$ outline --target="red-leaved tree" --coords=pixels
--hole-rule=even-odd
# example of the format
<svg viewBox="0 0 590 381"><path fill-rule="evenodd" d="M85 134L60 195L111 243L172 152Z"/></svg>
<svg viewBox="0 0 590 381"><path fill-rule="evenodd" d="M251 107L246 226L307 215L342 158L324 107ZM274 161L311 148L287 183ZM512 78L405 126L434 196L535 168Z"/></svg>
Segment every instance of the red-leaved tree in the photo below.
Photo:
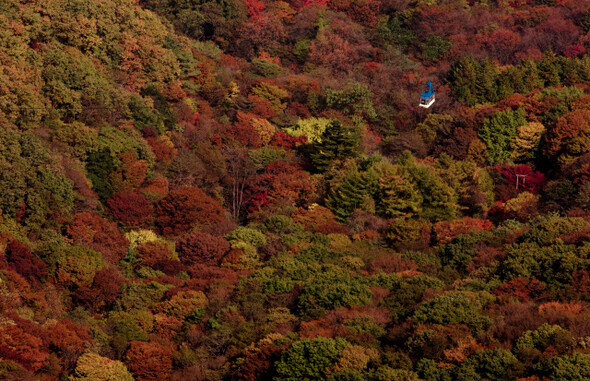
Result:
<svg viewBox="0 0 590 381"><path fill-rule="evenodd" d="M171 191L159 204L156 210L156 223L159 227L161 232L166 235L177 235L189 231L197 224L206 225L218 223L224 220L223 211L218 201L207 195L200 188L194 187L185 187Z"/></svg>
<svg viewBox="0 0 590 381"><path fill-rule="evenodd" d="M234 140L247 147L252 148L259 148L263 145L259 134L253 126L251 122L256 116L250 113L243 113L239 111L237 113L237 119L226 131L224 136L227 141Z"/></svg>
<svg viewBox="0 0 590 381"><path fill-rule="evenodd" d="M163 162L168 163L172 161L179 151L175 147L170 140L166 138L146 137L145 139L148 143L154 154L158 162Z"/></svg>
<svg viewBox="0 0 590 381"><path fill-rule="evenodd" d="M94 311L100 311L110 309L118 298L122 295L122 286L125 281L125 279L115 267L107 267L96 272L93 282L91 287L83 286L77 289L73 296L74 300L79 304L83 305Z"/></svg>
<svg viewBox="0 0 590 381"><path fill-rule="evenodd" d="M496 190L499 199L505 201L515 196L519 193L525 191L535 194L542 188L546 181L545 176L542 172L534 171L527 165L517 165L515 166L501 166L493 167L492 170L498 171L504 181L500 184L496 184Z"/></svg>
<svg viewBox="0 0 590 381"><path fill-rule="evenodd" d="M494 295L500 296L503 295L516 297L520 302L536 301L545 298L549 295L547 291L546 285L542 282L534 278L530 280L526 278L516 278L506 283L501 285L494 291Z"/></svg>
<svg viewBox="0 0 590 381"><path fill-rule="evenodd" d="M125 363L137 380L142 381L153 381L164 380L168 378L172 371L172 352L169 347L155 342L130 341L130 346L125 355Z"/></svg>
<svg viewBox="0 0 590 381"><path fill-rule="evenodd" d="M291 149L295 148L297 145L305 143L308 139L304 136L296 137L289 135L283 131L277 131L273 136L269 144L273 146L282 147L282 148Z"/></svg>
<svg viewBox="0 0 590 381"><path fill-rule="evenodd" d="M78 358L85 350L91 339L87 329L74 323L68 319L63 319L48 327L47 332L47 341L51 350L59 356L62 366L65 370L72 371Z"/></svg>
<svg viewBox="0 0 590 381"><path fill-rule="evenodd" d="M153 207L146 197L141 194L128 190L124 190L113 195L107 202L107 204L114 218L123 224L129 227L136 227L145 226L153 216Z"/></svg>
<svg viewBox="0 0 590 381"><path fill-rule="evenodd" d="M27 369L33 371L38 371L43 365L49 355L44 347L42 339L28 332L24 329L16 325L7 324L0 328L0 348L4 348L4 352L9 353L14 359L18 359L19 363Z"/></svg>
<svg viewBox="0 0 590 381"><path fill-rule="evenodd" d="M178 241L177 245L177 249L181 262L188 266L198 263L203 263L211 265L218 264L221 258L229 251L230 247L229 243L223 238L210 235L210 234L195 231Z"/></svg>
<svg viewBox="0 0 590 381"><path fill-rule="evenodd" d="M492 221L469 217L464 217L460 219L449 221L442 221L438 222L433 225L433 232L435 236L436 243L442 245L451 242L453 238L463 234L468 234L472 232L488 231L493 227Z"/></svg>
<svg viewBox="0 0 590 381"><path fill-rule="evenodd" d="M111 263L116 263L125 256L129 243L122 233L118 230L117 225L93 213L86 212L82 212L76 214L70 224L66 226L66 234L73 242L79 245L85 245L102 254L104 259Z"/></svg>
<svg viewBox="0 0 590 381"><path fill-rule="evenodd" d="M28 247L18 241L14 240L9 242L6 249L6 259L14 269L16 271L21 275L28 279L29 281L34 280L38 281L47 275L47 265L32 254Z"/></svg>
<svg viewBox="0 0 590 381"><path fill-rule="evenodd" d="M162 241L149 241L141 244L136 248L137 254L137 258L141 259L143 265L152 267L160 261L170 259L172 255L172 251L166 242Z"/></svg>

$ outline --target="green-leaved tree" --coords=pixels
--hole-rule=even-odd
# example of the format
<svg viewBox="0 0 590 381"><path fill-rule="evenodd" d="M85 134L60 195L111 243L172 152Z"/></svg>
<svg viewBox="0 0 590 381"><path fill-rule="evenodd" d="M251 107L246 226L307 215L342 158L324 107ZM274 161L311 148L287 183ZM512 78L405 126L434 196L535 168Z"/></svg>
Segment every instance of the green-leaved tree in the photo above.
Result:
<svg viewBox="0 0 590 381"><path fill-rule="evenodd" d="M520 127L527 124L524 109L520 109L516 111L509 109L497 113L490 118L485 120L483 126L478 133L479 137L486 145L488 152L488 159L490 163L495 164L510 159L513 149L512 143L518 133Z"/></svg>
<svg viewBox="0 0 590 381"><path fill-rule="evenodd" d="M341 160L356 156L360 142L360 134L357 129L343 125L340 121L335 120L331 122L321 136L321 141L315 142L313 145L314 150L311 154L311 160L318 171L325 172L334 160Z"/></svg>

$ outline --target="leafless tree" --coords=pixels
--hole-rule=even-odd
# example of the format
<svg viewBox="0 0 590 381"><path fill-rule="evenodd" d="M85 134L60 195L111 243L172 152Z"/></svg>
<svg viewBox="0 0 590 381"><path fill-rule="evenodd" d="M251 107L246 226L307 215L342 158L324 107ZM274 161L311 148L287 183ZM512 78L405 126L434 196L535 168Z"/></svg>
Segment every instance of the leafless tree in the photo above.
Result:
<svg viewBox="0 0 590 381"><path fill-rule="evenodd" d="M251 161L248 155L248 151L245 147L227 146L223 148L223 154L226 159L227 172L231 186L229 196L231 200L231 211L234 219L238 219L244 206L248 202L247 191L248 185L256 173L256 167Z"/></svg>

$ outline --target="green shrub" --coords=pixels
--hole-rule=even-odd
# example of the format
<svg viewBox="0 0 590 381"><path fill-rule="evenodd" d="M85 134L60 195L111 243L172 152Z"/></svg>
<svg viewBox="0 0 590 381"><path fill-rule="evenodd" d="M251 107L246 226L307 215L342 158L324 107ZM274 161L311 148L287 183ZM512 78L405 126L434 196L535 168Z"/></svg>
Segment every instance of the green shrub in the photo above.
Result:
<svg viewBox="0 0 590 381"><path fill-rule="evenodd" d="M543 352L549 347L554 348L560 352L566 351L572 348L574 344L574 341L572 335L568 330L564 329L558 325L550 325L545 323L533 331L526 331L516 342L514 346L515 353L523 350L533 348Z"/></svg>
<svg viewBox="0 0 590 381"><path fill-rule="evenodd" d="M112 312L109 314L108 323L109 328L113 330L114 335L127 341L137 340L138 341L148 341L148 333L150 333L153 328L153 317L149 312L140 310L133 310L127 311Z"/></svg>

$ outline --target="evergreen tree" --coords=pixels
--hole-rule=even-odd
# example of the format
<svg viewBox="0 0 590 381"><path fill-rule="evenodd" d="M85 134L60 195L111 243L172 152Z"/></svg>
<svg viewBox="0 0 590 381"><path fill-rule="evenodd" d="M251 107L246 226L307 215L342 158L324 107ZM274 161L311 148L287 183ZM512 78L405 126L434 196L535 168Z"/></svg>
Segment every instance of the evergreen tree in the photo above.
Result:
<svg viewBox="0 0 590 381"><path fill-rule="evenodd" d="M466 57L451 66L449 73L449 82L451 89L459 99L465 101L469 106L477 104L477 90L474 85L477 79L478 64L473 57Z"/></svg>
<svg viewBox="0 0 590 381"><path fill-rule="evenodd" d="M317 170L324 173L329 167L332 161L337 159L340 160L356 156L360 141L360 136L359 131L354 128L346 127L340 121L335 120L330 123L322 135L320 141L313 144L314 149L310 156L313 163Z"/></svg>
<svg viewBox="0 0 590 381"><path fill-rule="evenodd" d="M423 200L421 193L409 179L400 166L387 163L383 163L380 167L380 175L378 179L378 186L374 195L376 202L376 210L378 214L384 217L390 217L411 216L422 211L421 205Z"/></svg>
<svg viewBox="0 0 590 381"><path fill-rule="evenodd" d="M497 84L497 99L504 99L509 97L515 93L515 88L523 88L522 78L520 73L517 67L510 67L501 73L500 73L498 77Z"/></svg>
<svg viewBox="0 0 590 381"><path fill-rule="evenodd" d="M343 90L326 89L326 103L328 107L343 110L344 113L348 115L354 115L364 117L371 119L375 119L377 115L371 99L372 99L374 95L366 84L362 84L358 82L349 83Z"/></svg>
<svg viewBox="0 0 590 381"><path fill-rule="evenodd" d="M519 67L520 76L522 79L522 88L516 88L517 92L524 94L531 92L535 88L541 86L539 70L536 63L531 59L526 59L519 64L518 69Z"/></svg>
<svg viewBox="0 0 590 381"><path fill-rule="evenodd" d="M400 157L399 164L407 174L408 179L413 183L415 188L419 190L422 199L421 206L420 217L437 220L449 219L455 217L457 210L457 196L453 189L443 181L433 168L425 164L417 162L408 152Z"/></svg>
<svg viewBox="0 0 590 381"><path fill-rule="evenodd" d="M330 208L338 220L343 221L347 219L351 215L353 211L361 206L368 196L369 179L367 177L355 170L355 171L344 177L340 185L332 190L331 194L326 202L327 207Z"/></svg>
<svg viewBox="0 0 590 381"><path fill-rule="evenodd" d="M580 76L583 81L587 81L590 80L590 57L587 56L589 55L584 55L581 59L577 60L578 66L578 71Z"/></svg>
<svg viewBox="0 0 590 381"><path fill-rule="evenodd" d="M487 57L477 65L475 86L478 103L493 102L498 100L497 86L496 82L498 75L498 70L496 65L494 65Z"/></svg>
<svg viewBox="0 0 590 381"><path fill-rule="evenodd" d="M527 124L523 108L516 111L508 109L505 111L499 112L490 118L485 120L483 128L479 132L479 138L486 144L488 151L488 161L493 164L509 159L512 153L512 143L518 133L519 127Z"/></svg>
<svg viewBox="0 0 590 381"><path fill-rule="evenodd" d="M555 86L559 86L561 83L560 77L561 73L561 69L559 59L552 50L546 51L538 64L539 72L541 79L544 83L544 87Z"/></svg>
<svg viewBox="0 0 590 381"><path fill-rule="evenodd" d="M582 29L586 34L589 30L590 32L590 8L588 8L584 13L579 21L579 23L582 28Z"/></svg>
<svg viewBox="0 0 590 381"><path fill-rule="evenodd" d="M563 80L563 84L567 86L571 86L582 81L580 77L579 66L579 60L575 58L560 57L559 61L561 73Z"/></svg>
<svg viewBox="0 0 590 381"><path fill-rule="evenodd" d="M88 177L92 182L93 190L103 199L108 199L113 192L112 186L108 180L110 174L119 167L121 163L114 153L108 146L98 151L89 154L86 164L86 169L88 173Z"/></svg>

